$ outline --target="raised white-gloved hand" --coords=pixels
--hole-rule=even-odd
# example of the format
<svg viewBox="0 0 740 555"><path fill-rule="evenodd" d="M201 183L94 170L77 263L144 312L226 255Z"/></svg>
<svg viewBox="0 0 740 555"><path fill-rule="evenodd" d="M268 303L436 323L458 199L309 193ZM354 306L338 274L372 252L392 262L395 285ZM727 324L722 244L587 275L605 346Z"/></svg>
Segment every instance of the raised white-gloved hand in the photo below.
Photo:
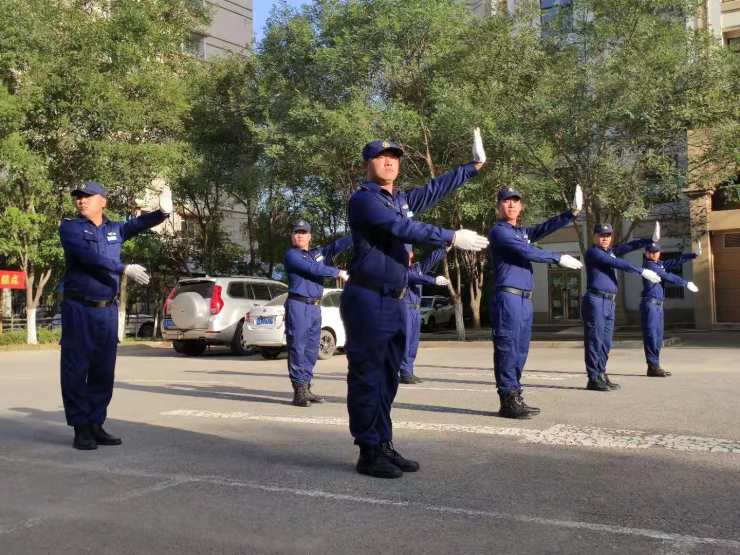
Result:
<svg viewBox="0 0 740 555"><path fill-rule="evenodd" d="M562 254L559 260L558 264L562 267L575 270L580 270L583 266L582 262L570 255L566 254Z"/></svg>
<svg viewBox="0 0 740 555"><path fill-rule="evenodd" d="M478 234L471 230L461 229L456 231L452 242L454 246L462 250L471 251L479 251L488 247L489 242L487 238Z"/></svg>
<svg viewBox="0 0 740 555"><path fill-rule="evenodd" d="M137 283L144 285L146 285L150 282L150 278L144 267L140 265L136 264L130 264L125 266L124 273L126 276L132 279Z"/></svg>
<svg viewBox="0 0 740 555"><path fill-rule="evenodd" d="M483 145L482 138L480 132L480 130L477 126L473 131L473 145L472 149L473 157L473 161L482 164L484 164L487 160L485 151Z"/></svg>
<svg viewBox="0 0 740 555"><path fill-rule="evenodd" d="M162 212L166 214L170 214L173 210L173 206L172 193L170 187L165 184L160 191L159 200L159 207Z"/></svg>
<svg viewBox="0 0 740 555"><path fill-rule="evenodd" d="M691 281L687 283L686 288L693 293L697 293L699 290L697 286L696 286L694 282Z"/></svg>
<svg viewBox="0 0 740 555"><path fill-rule="evenodd" d="M660 283L661 279L659 275L655 272L649 269L643 269L641 273L642 277L653 283Z"/></svg>
<svg viewBox="0 0 740 555"><path fill-rule="evenodd" d="M697 248L696 253L695 253L697 257L701 257L702 253L702 245L700 240L697 240Z"/></svg>
<svg viewBox="0 0 740 555"><path fill-rule="evenodd" d="M440 286L447 286L449 285L449 281L445 276L441 275L435 277L435 285Z"/></svg>
<svg viewBox="0 0 740 555"><path fill-rule="evenodd" d="M340 270L337 276L338 278L344 282L346 282L349 280L349 276L348 272L344 270Z"/></svg>
<svg viewBox="0 0 740 555"><path fill-rule="evenodd" d="M652 237L652 242L657 244L660 240L661 234L661 230L659 221L655 221L655 228Z"/></svg>
<svg viewBox="0 0 740 555"><path fill-rule="evenodd" d="M571 210L574 216L576 216L582 211L583 201L583 193L580 185L576 185L576 187L573 201L571 206Z"/></svg>

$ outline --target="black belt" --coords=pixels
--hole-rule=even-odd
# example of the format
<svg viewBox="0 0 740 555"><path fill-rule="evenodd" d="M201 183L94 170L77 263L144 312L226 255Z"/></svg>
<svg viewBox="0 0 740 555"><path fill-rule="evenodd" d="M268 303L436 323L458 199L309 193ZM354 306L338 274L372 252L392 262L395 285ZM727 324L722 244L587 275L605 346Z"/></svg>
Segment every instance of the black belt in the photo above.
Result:
<svg viewBox="0 0 740 555"><path fill-rule="evenodd" d="M377 293L383 296L389 296L396 299L402 299L406 296L407 288L389 288L386 286L370 282L354 276L352 276L349 282L350 285L359 286Z"/></svg>
<svg viewBox="0 0 740 555"><path fill-rule="evenodd" d="M512 287L505 286L503 287L498 287L496 291L501 291L517 295L526 299L530 299L532 296L532 291L524 290Z"/></svg>
<svg viewBox="0 0 740 555"><path fill-rule="evenodd" d="M117 303L117 299L113 299L101 300L94 299L72 292L64 292L64 300L73 300L82 304L89 307L100 308L104 308Z"/></svg>
<svg viewBox="0 0 740 555"><path fill-rule="evenodd" d="M656 304L654 305L662 306L663 302L663 300L655 298L649 297L650 298L642 297L642 301L646 303Z"/></svg>
<svg viewBox="0 0 740 555"><path fill-rule="evenodd" d="M616 293L614 293L604 292L596 289L588 288L588 293L607 299L613 301L616 299Z"/></svg>
<svg viewBox="0 0 740 555"><path fill-rule="evenodd" d="M288 295L288 299L295 300L311 305L320 305L321 299L315 299L291 293Z"/></svg>

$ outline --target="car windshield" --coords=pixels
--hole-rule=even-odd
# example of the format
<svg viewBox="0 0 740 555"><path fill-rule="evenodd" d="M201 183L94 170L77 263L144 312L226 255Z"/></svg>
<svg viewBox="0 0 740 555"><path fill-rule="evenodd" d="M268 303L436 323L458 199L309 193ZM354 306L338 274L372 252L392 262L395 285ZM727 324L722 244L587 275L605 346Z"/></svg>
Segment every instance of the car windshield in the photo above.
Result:
<svg viewBox="0 0 740 555"><path fill-rule="evenodd" d="M433 298L429 297L423 297L421 300L421 307L432 307L433 305Z"/></svg>
<svg viewBox="0 0 740 555"><path fill-rule="evenodd" d="M206 299L210 299L214 283L213 281L205 281L187 282L179 283L176 288L174 297L187 292L194 292L199 294Z"/></svg>
<svg viewBox="0 0 740 555"><path fill-rule="evenodd" d="M284 293L274 298L270 301L263 306L279 306L284 305L287 298L287 293Z"/></svg>

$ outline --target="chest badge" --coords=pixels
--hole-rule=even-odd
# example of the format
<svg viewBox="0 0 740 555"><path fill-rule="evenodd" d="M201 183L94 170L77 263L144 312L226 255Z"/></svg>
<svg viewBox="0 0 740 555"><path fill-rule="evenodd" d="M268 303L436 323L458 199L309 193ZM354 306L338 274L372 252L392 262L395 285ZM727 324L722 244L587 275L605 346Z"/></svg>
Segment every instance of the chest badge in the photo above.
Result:
<svg viewBox="0 0 740 555"><path fill-rule="evenodd" d="M315 259L316 262L320 262L324 260L324 256L322 255L318 255Z"/></svg>
<svg viewBox="0 0 740 555"><path fill-rule="evenodd" d="M114 231L107 233L107 241L109 242L113 242L118 240L118 236L116 232Z"/></svg>

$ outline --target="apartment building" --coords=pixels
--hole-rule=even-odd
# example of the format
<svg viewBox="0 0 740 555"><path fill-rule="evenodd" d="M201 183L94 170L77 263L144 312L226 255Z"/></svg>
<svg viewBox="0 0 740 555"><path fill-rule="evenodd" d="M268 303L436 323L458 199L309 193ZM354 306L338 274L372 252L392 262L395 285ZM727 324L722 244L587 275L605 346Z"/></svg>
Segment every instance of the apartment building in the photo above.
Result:
<svg viewBox="0 0 740 555"><path fill-rule="evenodd" d="M211 21L207 29L192 34L188 50L202 59L208 59L232 53L242 53L251 47L253 36L253 0L197 0L202 2L210 14Z"/></svg>

